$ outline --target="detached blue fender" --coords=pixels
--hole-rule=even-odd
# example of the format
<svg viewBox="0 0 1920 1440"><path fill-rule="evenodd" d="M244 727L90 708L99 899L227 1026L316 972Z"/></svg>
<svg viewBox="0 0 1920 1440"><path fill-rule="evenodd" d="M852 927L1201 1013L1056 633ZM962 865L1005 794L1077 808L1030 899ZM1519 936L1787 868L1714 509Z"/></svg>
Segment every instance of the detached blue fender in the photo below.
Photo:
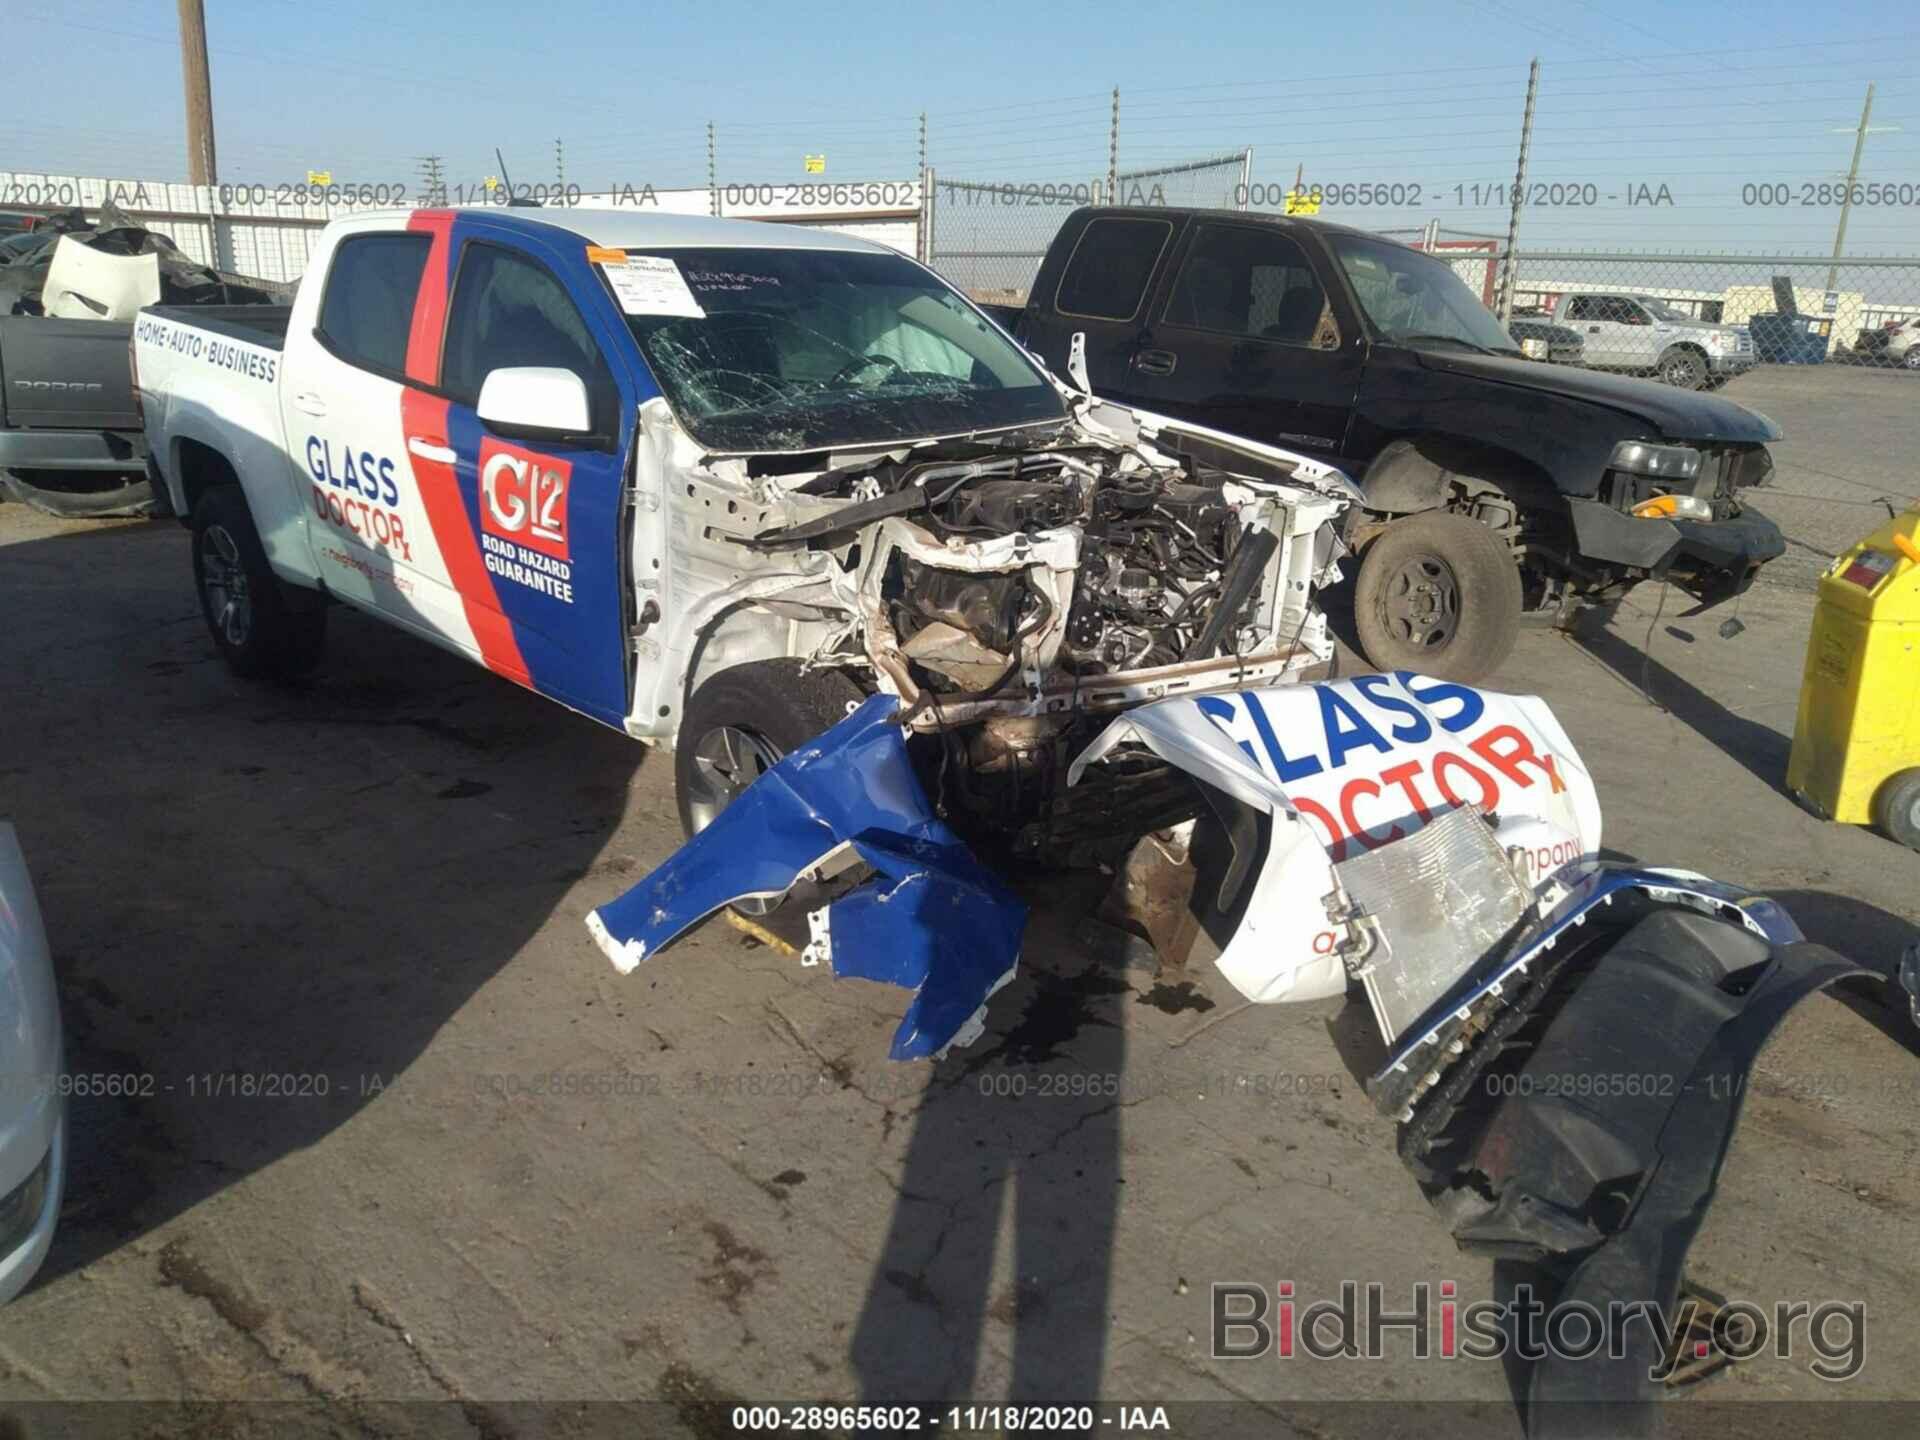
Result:
<svg viewBox="0 0 1920 1440"><path fill-rule="evenodd" d="M832 853L847 846L876 873L826 908L824 936L815 917L815 944L837 974L897 984L915 992L890 1046L891 1059L904 1060L934 1056L956 1040L1016 965L1027 908L980 863L934 812L911 766L896 715L898 698L877 694L820 736L787 755L675 854L625 894L587 916L587 928L618 970L629 972L707 916L735 900L780 895Z"/></svg>

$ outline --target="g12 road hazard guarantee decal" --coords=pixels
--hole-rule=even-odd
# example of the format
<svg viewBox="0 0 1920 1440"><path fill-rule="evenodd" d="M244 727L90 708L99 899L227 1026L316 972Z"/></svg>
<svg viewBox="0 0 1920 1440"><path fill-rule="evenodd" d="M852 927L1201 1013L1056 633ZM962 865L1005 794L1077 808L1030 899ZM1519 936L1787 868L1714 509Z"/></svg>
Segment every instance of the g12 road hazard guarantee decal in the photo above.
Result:
<svg viewBox="0 0 1920 1440"><path fill-rule="evenodd" d="M568 495L572 463L487 438L481 441L478 471L479 507L485 568L495 576L570 604L574 603L568 531Z"/></svg>

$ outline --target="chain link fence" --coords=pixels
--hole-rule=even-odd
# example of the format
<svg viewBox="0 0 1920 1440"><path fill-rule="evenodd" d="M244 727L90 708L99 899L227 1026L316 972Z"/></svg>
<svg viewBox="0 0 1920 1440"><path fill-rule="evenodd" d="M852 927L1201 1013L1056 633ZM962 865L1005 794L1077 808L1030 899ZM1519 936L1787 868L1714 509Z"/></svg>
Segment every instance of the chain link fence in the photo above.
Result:
<svg viewBox="0 0 1920 1440"><path fill-rule="evenodd" d="M1070 209L1091 204L1206 206L1243 209L1252 152L1245 149L1186 162L1057 181L975 181L928 174L921 218L923 255L929 265L978 301L1021 305L1055 233Z"/></svg>

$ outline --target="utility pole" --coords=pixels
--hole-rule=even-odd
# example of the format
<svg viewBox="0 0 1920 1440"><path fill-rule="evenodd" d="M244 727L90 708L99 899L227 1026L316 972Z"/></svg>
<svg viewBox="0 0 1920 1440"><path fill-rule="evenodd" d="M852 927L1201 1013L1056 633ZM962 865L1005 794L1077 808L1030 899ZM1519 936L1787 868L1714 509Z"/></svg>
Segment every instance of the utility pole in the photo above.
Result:
<svg viewBox="0 0 1920 1440"><path fill-rule="evenodd" d="M719 196L717 184L717 173L714 123L709 121L707 125L707 162L710 205L710 214L716 217L720 215Z"/></svg>
<svg viewBox="0 0 1920 1440"><path fill-rule="evenodd" d="M185 97L189 182L196 185L214 185L217 180L209 65L206 46L203 0L177 0Z"/></svg>
<svg viewBox="0 0 1920 1440"><path fill-rule="evenodd" d="M554 142L555 151L556 177L558 186L564 193L565 187L565 175L563 141L557 137Z"/></svg>
<svg viewBox="0 0 1920 1440"><path fill-rule="evenodd" d="M1539 62L1536 56L1530 64L1515 180L1511 202L1509 227L1503 256L1497 299L1497 315L1503 325L1510 319L1516 275L1515 250L1523 200L1532 126L1535 110Z"/></svg>
<svg viewBox="0 0 1920 1440"><path fill-rule="evenodd" d="M936 252L935 240L937 219L936 197L937 193L937 176L932 166L922 170L922 187L917 259L923 264L931 266Z"/></svg>
<svg viewBox="0 0 1920 1440"><path fill-rule="evenodd" d="M423 197L428 205L444 205L446 197L441 155L428 155L420 158L420 179Z"/></svg>
<svg viewBox="0 0 1920 1440"><path fill-rule="evenodd" d="M1116 204L1117 181L1118 177L1117 156L1120 115L1120 91L1117 85L1113 88L1109 138L1109 161L1107 173L1107 187L1106 204Z"/></svg>
<svg viewBox="0 0 1920 1440"><path fill-rule="evenodd" d="M1855 144L1839 215L1832 257L1834 263L1827 272L1826 291L1831 293L1837 289L1837 267L1842 257L1853 189L1857 181L1863 155L1865 141L1870 129L1870 120L1875 90L1874 83L1868 84L1860 122L1855 132Z"/></svg>

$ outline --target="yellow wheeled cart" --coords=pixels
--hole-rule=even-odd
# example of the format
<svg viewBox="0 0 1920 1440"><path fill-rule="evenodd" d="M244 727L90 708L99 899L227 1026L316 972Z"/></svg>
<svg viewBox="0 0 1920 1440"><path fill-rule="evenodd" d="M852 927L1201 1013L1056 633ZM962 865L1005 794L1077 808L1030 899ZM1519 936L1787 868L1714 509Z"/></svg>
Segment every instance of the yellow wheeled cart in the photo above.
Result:
<svg viewBox="0 0 1920 1440"><path fill-rule="evenodd" d="M1896 517L1841 555L1822 578L1806 659L1788 775L1788 788L1818 813L1842 823L1873 824L1899 842L1920 851L1920 532L1920 508Z"/></svg>

